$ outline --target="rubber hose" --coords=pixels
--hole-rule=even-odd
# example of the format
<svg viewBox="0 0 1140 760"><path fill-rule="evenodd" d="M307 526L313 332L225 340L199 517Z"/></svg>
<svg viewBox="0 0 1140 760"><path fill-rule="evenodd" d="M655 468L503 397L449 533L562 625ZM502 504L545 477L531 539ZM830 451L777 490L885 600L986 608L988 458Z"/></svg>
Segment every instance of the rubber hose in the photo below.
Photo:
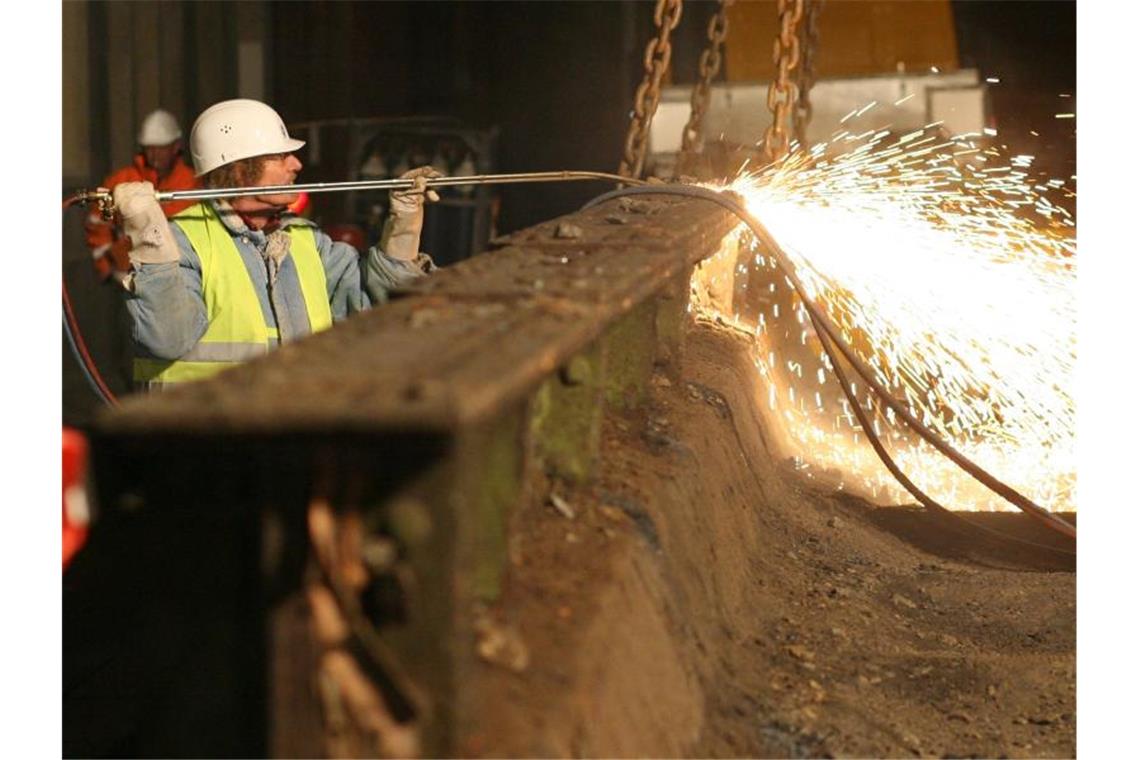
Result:
<svg viewBox="0 0 1140 760"><path fill-rule="evenodd" d="M63 321L64 331L73 354L88 384L103 403L109 406L118 406L118 400L104 382L95 364L88 351L76 322L65 283L61 283L62 289Z"/></svg>
<svg viewBox="0 0 1140 760"><path fill-rule="evenodd" d="M73 311L65 281L61 281L62 293L63 327L71 350L88 384L103 403L109 406L118 406L118 400L106 385L87 349ZM81 196L77 194L64 199L61 207L65 210L79 201Z"/></svg>

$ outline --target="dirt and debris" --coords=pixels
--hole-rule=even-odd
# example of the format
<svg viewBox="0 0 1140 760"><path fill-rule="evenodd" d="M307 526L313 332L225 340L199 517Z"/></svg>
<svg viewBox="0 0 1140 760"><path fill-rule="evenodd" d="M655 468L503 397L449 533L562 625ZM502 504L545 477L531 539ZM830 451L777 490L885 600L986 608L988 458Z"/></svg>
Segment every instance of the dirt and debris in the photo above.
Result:
<svg viewBox="0 0 1140 760"><path fill-rule="evenodd" d="M619 207L623 212L635 214L648 214L653 213L663 207L656 205L651 200L638 199L627 197L619 199Z"/></svg>
<svg viewBox="0 0 1140 760"><path fill-rule="evenodd" d="M476 617L475 628L477 638L477 653L485 661L517 673L524 671L529 663L529 654L526 645L518 631L511 626L496 622L484 613Z"/></svg>
<svg viewBox="0 0 1140 760"><path fill-rule="evenodd" d="M561 497L556 493L550 493L550 503L558 512L568 519L573 520L575 516L573 508Z"/></svg>
<svg viewBox="0 0 1140 760"><path fill-rule="evenodd" d="M787 467L767 440L755 406L758 382L739 335L702 321L691 330L680 378L650 382L650 406L637 416L613 417L604 424L599 477L589 486L546 481L537 485L534 507L517 511L510 532L510 565L504 594L492 612L526 640L526 664L495 654L512 648L479 639L491 663L478 674L480 692L491 705L467 749L480 756L923 757L1075 757L1075 573L978 563L966 552L924 550L937 542L940 523L914 521L898 532L868 504L825 488ZM553 489L575 512L573 524L551 506Z"/></svg>
<svg viewBox="0 0 1140 760"><path fill-rule="evenodd" d="M583 237L583 231L580 226L569 222L560 222L557 226L554 233L554 238L565 239L576 239Z"/></svg>

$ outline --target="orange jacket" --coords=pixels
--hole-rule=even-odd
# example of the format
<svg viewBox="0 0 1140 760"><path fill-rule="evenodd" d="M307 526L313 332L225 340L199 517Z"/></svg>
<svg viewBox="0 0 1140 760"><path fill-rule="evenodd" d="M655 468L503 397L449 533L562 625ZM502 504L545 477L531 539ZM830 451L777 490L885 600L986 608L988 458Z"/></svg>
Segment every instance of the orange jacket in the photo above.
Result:
<svg viewBox="0 0 1140 760"><path fill-rule="evenodd" d="M124 236L119 226L105 220L96 208L88 215L85 226L87 243L92 252L97 273L104 280L114 270L125 272L129 270L129 258L130 240ZM160 181L155 170L146 165L143 154L139 153L134 156L132 164L115 171L105 179L101 186L110 189L123 182L150 181L158 191L170 191L196 189L199 185L192 169L178 156L170 173ZM163 211L168 218L195 203L195 201L179 201L162 204Z"/></svg>

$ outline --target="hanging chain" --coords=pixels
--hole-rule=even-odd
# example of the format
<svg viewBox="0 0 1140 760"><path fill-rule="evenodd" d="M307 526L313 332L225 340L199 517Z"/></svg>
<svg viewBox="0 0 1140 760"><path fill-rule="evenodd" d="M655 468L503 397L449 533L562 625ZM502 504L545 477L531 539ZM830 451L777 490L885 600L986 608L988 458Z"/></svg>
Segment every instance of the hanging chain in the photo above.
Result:
<svg viewBox="0 0 1140 760"><path fill-rule="evenodd" d="M649 128L659 103L661 82L670 65L672 52L669 36L679 23L682 9L682 0L657 0L654 16L658 36L650 40L645 50L644 61L645 77L635 93L633 113L625 143L624 155L618 170L619 175L630 178L638 177L642 171L647 147Z"/></svg>
<svg viewBox="0 0 1140 760"><path fill-rule="evenodd" d="M804 18L799 28L801 51L801 64L799 68L799 95L794 114L794 131L801 147L807 148L809 144L807 140L807 129L812 117L813 109L810 99L810 91L814 83L815 75L815 54L818 44L818 17L823 5L823 0L805 0Z"/></svg>
<svg viewBox="0 0 1140 760"><path fill-rule="evenodd" d="M691 113L682 135L682 157L697 151L704 116L709 105L711 83L719 72L722 64L721 50L728 31L727 8L733 4L734 0L720 0L718 10L710 19L707 31L709 44L700 57L699 66L699 78L694 87L691 97Z"/></svg>
<svg viewBox="0 0 1140 760"><path fill-rule="evenodd" d="M789 140L787 129L790 112L797 98L797 85L789 78L800 62L800 49L797 26L803 14L804 0L778 0L780 29L774 42L773 61L777 67L776 75L768 90L767 105L772 114L772 122L765 133L763 142L767 160L774 161L782 157L788 150Z"/></svg>

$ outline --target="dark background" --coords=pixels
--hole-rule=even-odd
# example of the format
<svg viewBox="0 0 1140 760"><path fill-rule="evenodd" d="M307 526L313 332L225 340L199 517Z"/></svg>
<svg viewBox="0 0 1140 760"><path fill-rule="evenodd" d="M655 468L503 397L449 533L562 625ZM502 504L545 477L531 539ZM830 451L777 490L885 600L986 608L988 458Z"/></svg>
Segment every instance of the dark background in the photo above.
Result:
<svg viewBox="0 0 1140 760"><path fill-rule="evenodd" d="M960 66L977 68L982 78L993 76L1000 78L1000 83L990 86L991 103L1001 139L1015 153L1035 155L1035 167L1064 180L1076 174L1075 120L1055 119L1057 113L1076 113L1077 25L1076 3L1059 0L1041 2L956 0L952 5L958 36ZM1030 130L1037 131L1039 138L1030 134Z"/></svg>
<svg viewBox="0 0 1140 760"><path fill-rule="evenodd" d="M653 30L653 3L624 0L577 2L341 2L300 0L294 2L202 3L125 3L130 6L180 7L180 13L156 16L160 38L178 36L185 52L178 68L161 59L152 64L177 71L180 86L158 90L159 101L181 119L187 133L195 115L215 100L239 96L233 50L238 41L253 34L265 44L265 99L277 108L287 123L350 117L448 116L472 127L498 127L500 136L493 163L500 172L571 168L612 171L618 166L634 91L642 76L641 53ZM1056 113L1075 110L1076 56L1076 2L954 0L950 3L956 27L960 65L1002 80L990 90L998 127L1018 134L1041 133L1041 152L1072 153L1072 123L1054 119ZM97 181L130 158L113 135L107 123L116 107L100 103L99 90L129 88L131 77L101 67L109 45L131 47L132 40L117 37L123 24L145 27L151 22L124 18L113 3L88 3L89 85L95 101L90 110L88 175L67 178L80 183ZM500 231L512 231L570 210L599 191L589 185L503 186ZM694 81L708 18L716 2L688 0L674 38L671 80L684 84ZM154 106L132 100L139 118ZM245 18L254 5L261 11L252 20Z"/></svg>

